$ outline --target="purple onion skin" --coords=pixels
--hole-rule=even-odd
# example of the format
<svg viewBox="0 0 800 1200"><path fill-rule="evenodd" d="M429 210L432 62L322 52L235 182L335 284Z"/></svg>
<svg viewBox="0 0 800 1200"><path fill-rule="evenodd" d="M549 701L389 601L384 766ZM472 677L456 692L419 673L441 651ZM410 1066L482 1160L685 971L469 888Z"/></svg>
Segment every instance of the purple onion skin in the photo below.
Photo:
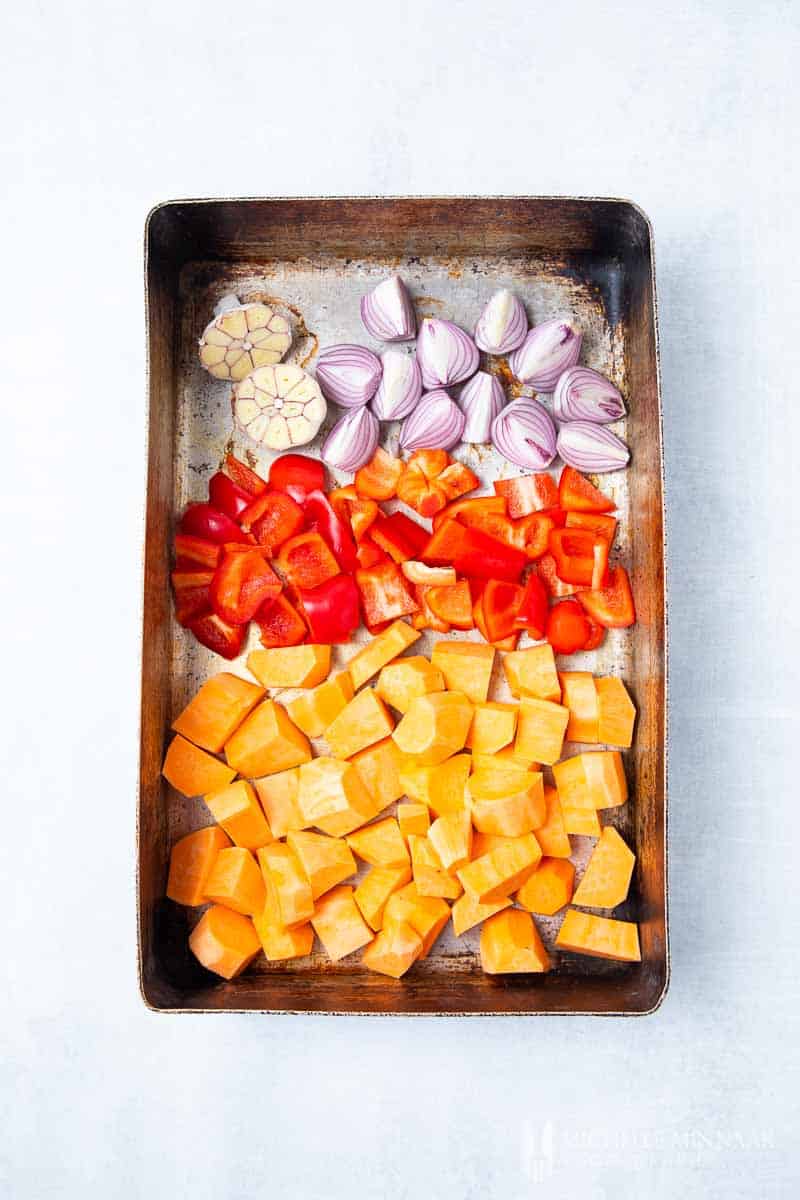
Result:
<svg viewBox="0 0 800 1200"><path fill-rule="evenodd" d="M316 366L316 376L325 397L342 407L351 408L366 404L373 396L380 382L382 368L379 358L365 347L352 344L340 344L326 349L321 353Z"/></svg>
<svg viewBox="0 0 800 1200"><path fill-rule="evenodd" d="M466 418L462 437L465 442L476 444L484 444L490 441L492 423L504 406L506 399L504 391L498 378L486 372L479 371L464 385L459 396L459 404Z"/></svg>
<svg viewBox="0 0 800 1200"><path fill-rule="evenodd" d="M322 447L320 456L325 463L333 468L354 472L371 460L378 445L380 431L377 419L366 407L359 407L346 412L329 433Z"/></svg>
<svg viewBox="0 0 800 1200"><path fill-rule="evenodd" d="M576 363L580 353L582 335L568 317L559 317L539 324L530 330L521 346L509 358L510 369L517 379L538 391L546 393L552 392L561 374Z"/></svg>
<svg viewBox="0 0 800 1200"><path fill-rule="evenodd" d="M522 302L507 289L501 289L494 293L484 308L476 324L474 341L480 350L493 355L507 354L517 349L523 342L528 330L527 316ZM509 309L501 336L496 338L491 319L494 309L508 303Z"/></svg>
<svg viewBox="0 0 800 1200"><path fill-rule="evenodd" d="M381 381L375 394L370 403L372 410L379 420L387 421L403 419L415 409L422 394L422 386L421 373L416 360L400 351L390 349L381 354L382 374ZM408 365L408 371L404 393L400 399L389 394L387 385L392 382L393 371L392 363L402 358Z"/></svg>
<svg viewBox="0 0 800 1200"><path fill-rule="evenodd" d="M414 412L407 418L402 427L400 435L400 447L406 450L429 449L440 449L449 450L461 441L465 423L465 417L463 413L444 389L437 389L423 395Z"/></svg>
<svg viewBox="0 0 800 1200"><path fill-rule="evenodd" d="M493 421L491 433L493 444L508 460L523 469L542 470L548 467L555 457L557 436L555 426L547 410L537 400L523 397L509 403Z"/></svg>
<svg viewBox="0 0 800 1200"><path fill-rule="evenodd" d="M368 332L376 339L391 342L413 340L416 333L416 315L411 298L402 279L395 273L362 298L360 306L362 321Z"/></svg>
<svg viewBox="0 0 800 1200"><path fill-rule="evenodd" d="M479 352L473 341L465 331L451 322L436 318L425 318L420 328L417 343L417 358L422 374L423 385L429 390L448 386L466 380L477 370L479 363Z"/></svg>
<svg viewBox="0 0 800 1200"><path fill-rule="evenodd" d="M619 391L609 380L591 368L575 365L564 372L558 379L553 396L553 409L556 419L562 422L582 420L600 424L608 424L622 418L625 414L625 406Z"/></svg>
<svg viewBox="0 0 800 1200"><path fill-rule="evenodd" d="M604 426L585 421L577 421L564 424L559 429L557 444L558 453L564 462L582 472L597 473L606 473L626 468L630 458L630 451L625 443Z"/></svg>

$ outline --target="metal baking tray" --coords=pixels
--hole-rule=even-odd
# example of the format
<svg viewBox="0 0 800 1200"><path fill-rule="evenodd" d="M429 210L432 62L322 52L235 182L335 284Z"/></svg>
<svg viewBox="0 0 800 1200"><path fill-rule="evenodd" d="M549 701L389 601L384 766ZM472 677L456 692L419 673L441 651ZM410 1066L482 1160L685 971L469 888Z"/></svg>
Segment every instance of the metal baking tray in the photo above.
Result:
<svg viewBox="0 0 800 1200"><path fill-rule="evenodd" d="M661 421L652 230L644 213L628 200L519 197L515 198L324 198L172 201L155 207L146 221L145 254L149 379L149 429L144 580L140 783L138 821L138 925L141 992L147 1005L159 1011L245 1011L383 1014L643 1014L655 1010L668 983L666 856L666 645ZM359 321L359 296L392 269L403 273L421 315L444 315L471 330L484 302L497 286L510 286L523 298L532 321L566 310L576 315L584 332L582 360L618 382L630 406L624 434L633 452L631 469L603 479L603 488L614 491L622 519L618 552L631 572L639 619L632 630L611 631L599 653L570 658L570 667L621 673L639 708L635 746L624 754L632 796L627 806L610 815L637 852L630 898L617 914L640 921L642 964L618 964L554 950L554 970L543 976L488 977L479 969L477 929L457 940L446 932L423 963L397 982L364 970L354 958L330 965L321 952L292 963L255 966L230 983L217 980L193 959L186 943L194 915L164 898L169 850L176 838L209 821L202 800L188 801L166 786L159 773L171 721L206 676L229 665L200 646L173 621L169 581L172 534L176 515L189 500L204 498L208 479L229 447L245 455L248 441L233 429L229 385L213 380L197 363L197 341L218 298L233 291L244 299L268 298L290 318L295 336L289 358L313 368L318 346L352 340L372 344ZM493 478L518 473L485 447L462 447L457 454L472 465L490 491ZM579 866L589 856L589 839L572 839ZM538 920L550 945L560 920ZM337 653L344 662L356 647L341 647ZM390 446L398 430L383 425ZM244 674L244 658L231 666Z"/></svg>

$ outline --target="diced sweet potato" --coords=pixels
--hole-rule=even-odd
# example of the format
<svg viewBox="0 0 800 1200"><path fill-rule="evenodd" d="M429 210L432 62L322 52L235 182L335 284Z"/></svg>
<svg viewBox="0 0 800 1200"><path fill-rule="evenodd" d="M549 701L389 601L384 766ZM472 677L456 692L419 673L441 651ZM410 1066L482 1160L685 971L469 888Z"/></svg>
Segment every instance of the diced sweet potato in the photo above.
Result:
<svg viewBox="0 0 800 1200"><path fill-rule="evenodd" d="M230 846L231 842L223 829L214 824L186 835L172 846L166 895L169 899L186 906L198 906L205 903L205 886L219 850Z"/></svg>
<svg viewBox="0 0 800 1200"><path fill-rule="evenodd" d="M598 916L569 909L565 916L556 939L556 946L592 956L622 961L641 962L638 933L638 927L635 923Z"/></svg>
<svg viewBox="0 0 800 1200"><path fill-rule="evenodd" d="M464 747L472 718L472 705L462 692L442 692L417 697L413 699L406 714L402 718L392 735L403 754L413 755L417 766L438 766Z"/></svg>
<svg viewBox="0 0 800 1200"><path fill-rule="evenodd" d="M408 839L408 845L411 855L412 869L414 882L420 895L448 899L457 899L462 893L462 885L456 877L445 870L429 838L424 838L411 834Z"/></svg>
<svg viewBox="0 0 800 1200"><path fill-rule="evenodd" d="M246 917L225 907L214 905L205 912L191 934L189 940L190 949L201 964L209 970L228 980L232 979L243 971L255 957L261 947L253 922Z"/></svg>
<svg viewBox="0 0 800 1200"><path fill-rule="evenodd" d="M473 830L469 811L464 809L459 812L447 814L437 818L431 826L428 835L429 840L445 871L451 874L470 861Z"/></svg>
<svg viewBox="0 0 800 1200"><path fill-rule="evenodd" d="M574 904L590 907L612 908L624 902L627 897L636 857L614 827L604 827L574 897Z"/></svg>
<svg viewBox="0 0 800 1200"><path fill-rule="evenodd" d="M422 938L408 922L393 922L381 931L365 951L362 960L363 964L367 969L384 974L396 979L401 977L421 955L423 947Z"/></svg>
<svg viewBox="0 0 800 1200"><path fill-rule="evenodd" d="M253 787L247 781L237 780L224 789L206 796L205 802L217 823L223 828L235 844L254 851L272 841L273 836Z"/></svg>
<svg viewBox="0 0 800 1200"><path fill-rule="evenodd" d="M236 772L177 733L169 745L161 773L173 787L187 797L193 797L216 791L224 787L234 779Z"/></svg>
<svg viewBox="0 0 800 1200"><path fill-rule="evenodd" d="M566 833L571 835L599 837L602 829L595 808L577 807L561 803L563 825Z"/></svg>
<svg viewBox="0 0 800 1200"><path fill-rule="evenodd" d="M530 972L547 972L551 967L550 959L529 913L513 908L498 913L485 921L481 931L480 944L481 964L484 971L490 974Z"/></svg>
<svg viewBox="0 0 800 1200"><path fill-rule="evenodd" d="M571 854L571 845L565 829L559 796L556 788L545 785L544 789L545 809L545 821L534 831L544 855L553 858L569 858Z"/></svg>
<svg viewBox="0 0 800 1200"><path fill-rule="evenodd" d="M397 820L393 817L388 817L365 826L347 837L347 842L351 850L371 866L399 867L409 865L409 850L401 833Z"/></svg>
<svg viewBox="0 0 800 1200"><path fill-rule="evenodd" d="M241 774L248 777L263 776L286 770L309 761L311 757L311 749L307 738L294 724L284 708L270 699L258 705L225 744L225 752L228 763Z"/></svg>
<svg viewBox="0 0 800 1200"><path fill-rule="evenodd" d="M584 765L584 754L578 754L565 759L553 766L553 773L562 808L578 808L594 810L593 797L589 794Z"/></svg>
<svg viewBox="0 0 800 1200"><path fill-rule="evenodd" d="M373 867L355 888L354 898L363 916L372 929L377 931L382 927L384 910L390 896L410 881L412 876L410 863L399 867Z"/></svg>
<svg viewBox="0 0 800 1200"><path fill-rule="evenodd" d="M411 882L390 896L384 911L384 924L400 921L407 921L417 932L423 940L423 949L420 958L426 958L449 918L451 910L444 899L422 895L414 882Z"/></svg>
<svg viewBox="0 0 800 1200"><path fill-rule="evenodd" d="M340 885L327 893L316 905L311 922L331 961L337 961L369 943L374 935L365 922L353 897L354 888L347 885Z"/></svg>
<svg viewBox="0 0 800 1200"><path fill-rule="evenodd" d="M329 726L325 736L332 753L336 758L347 759L391 734L394 728L394 721L384 703L372 688L365 688L350 701Z"/></svg>
<svg viewBox="0 0 800 1200"><path fill-rule="evenodd" d="M520 701L520 708L515 746L520 756L526 756L548 765L553 765L561 756L564 738L569 718L569 710L559 704L541 699L523 697Z"/></svg>
<svg viewBox="0 0 800 1200"><path fill-rule="evenodd" d="M569 719L566 735L567 740L588 743L595 743L599 740L598 733L599 710L598 705L598 695L594 678L590 672L572 671L574 672L559 672L562 694L562 704L569 709Z"/></svg>
<svg viewBox="0 0 800 1200"><path fill-rule="evenodd" d="M299 780L298 807L306 824L315 826L324 833L337 838L349 834L376 815L375 802L368 791L358 770L353 764L325 756L321 756L301 766Z"/></svg>
<svg viewBox="0 0 800 1200"><path fill-rule="evenodd" d="M399 659L383 667L380 673L375 690L387 704L404 715L414 697L445 690L445 682L441 671L421 654Z"/></svg>
<svg viewBox="0 0 800 1200"><path fill-rule="evenodd" d="M508 897L500 900L486 904L479 903L471 894L465 892L453 903L451 911L454 934L458 937L495 914L510 906L512 902Z"/></svg>
<svg viewBox="0 0 800 1200"><path fill-rule="evenodd" d="M462 693L471 703L481 703L487 700L495 653L494 648L481 643L440 640L434 647L431 657L432 664L442 672L448 690Z"/></svg>
<svg viewBox="0 0 800 1200"><path fill-rule="evenodd" d="M353 756L351 760L358 770L374 802L376 812L382 810L405 794L400 779L402 756L395 742L390 736Z"/></svg>
<svg viewBox="0 0 800 1200"><path fill-rule="evenodd" d="M536 870L521 887L516 896L517 903L532 912L544 915L553 915L572 901L575 869L573 865L568 859L543 857Z"/></svg>
<svg viewBox="0 0 800 1200"><path fill-rule="evenodd" d="M554 765L554 775L562 806L602 809L621 806L627 799L627 783L619 750L605 751L589 751L572 757Z"/></svg>
<svg viewBox="0 0 800 1200"><path fill-rule="evenodd" d="M300 863L310 884L312 897L315 901L327 891L356 873L357 865L349 847L344 840L308 831L297 831L288 833L286 841Z"/></svg>
<svg viewBox="0 0 800 1200"><path fill-rule="evenodd" d="M315 738L324 735L329 726L353 698L354 690L349 672L343 671L289 702L286 707L291 718L307 737Z"/></svg>
<svg viewBox="0 0 800 1200"><path fill-rule="evenodd" d="M253 784L268 820L270 827L275 838L283 838L289 831L303 829L308 824L302 814L298 805L299 769L295 767L285 771L254 780Z"/></svg>
<svg viewBox="0 0 800 1200"><path fill-rule="evenodd" d="M492 851L498 847L506 844L513 840L504 836L493 834L483 833L479 831L474 831L473 838L471 856L471 862Z"/></svg>
<svg viewBox="0 0 800 1200"><path fill-rule="evenodd" d="M561 701L561 691L552 647L547 642L539 645L506 654L503 661L503 666L511 693L516 697L525 696L557 703Z"/></svg>
<svg viewBox="0 0 800 1200"><path fill-rule="evenodd" d="M266 893L262 876L250 851L242 847L233 846L219 851L206 882L206 897L210 902L219 904L245 915L252 916L263 908Z"/></svg>
<svg viewBox="0 0 800 1200"><path fill-rule="evenodd" d="M543 778L540 772L519 773L478 770L470 776L467 785L467 794L472 820L476 829L482 832L508 837L518 837L531 832L542 823L545 817Z"/></svg>
<svg viewBox="0 0 800 1200"><path fill-rule="evenodd" d="M280 915L280 921L285 926L295 926L308 921L314 910L314 905L311 885L298 857L288 844L275 842L257 851L258 860L266 889L274 896Z"/></svg>
<svg viewBox="0 0 800 1200"><path fill-rule="evenodd" d="M469 754L456 754L435 766L403 765L400 771L400 781L407 795L413 800L423 804L437 816L460 811L466 807L465 789L470 770L471 763Z"/></svg>
<svg viewBox="0 0 800 1200"><path fill-rule="evenodd" d="M216 753L220 753L225 743L264 695L264 689L256 684L227 672L222 672L207 680L173 723L173 730L203 749Z"/></svg>
<svg viewBox="0 0 800 1200"><path fill-rule="evenodd" d="M486 769L507 772L535 772L541 770L541 764L533 760L529 756L523 757L517 756L515 747L513 744L491 755L473 752L472 758L473 766L473 772L482 769Z"/></svg>
<svg viewBox="0 0 800 1200"><path fill-rule="evenodd" d="M622 680L615 676L606 676L596 678L599 717L598 726L598 742L626 748L631 747L636 716L636 708Z"/></svg>
<svg viewBox="0 0 800 1200"><path fill-rule="evenodd" d="M518 705L492 701L476 704L466 745L475 753L493 755L512 743L515 735L518 713Z"/></svg>
<svg viewBox="0 0 800 1200"><path fill-rule="evenodd" d="M311 688L323 682L329 674L331 662L331 645L307 643L294 646L253 650L247 657L247 668L266 689L289 688Z"/></svg>
<svg viewBox="0 0 800 1200"><path fill-rule="evenodd" d="M309 922L289 929L282 924L277 898L274 889L268 889L264 907L252 920L266 957L270 961L279 961L303 957L310 953L313 945L314 932Z"/></svg>
<svg viewBox="0 0 800 1200"><path fill-rule="evenodd" d="M348 663L348 669L356 691L369 679L397 657L420 637L420 633L404 620L398 619L384 631L371 639Z"/></svg>
<svg viewBox="0 0 800 1200"><path fill-rule="evenodd" d="M520 837L508 839L458 871L457 876L465 890L481 903L486 903L506 897L519 888L535 869L541 858L541 850L534 834L530 833Z"/></svg>
<svg viewBox="0 0 800 1200"><path fill-rule="evenodd" d="M408 802L398 805L396 813L399 827L405 839L411 834L426 836L430 827L430 811L425 803Z"/></svg>

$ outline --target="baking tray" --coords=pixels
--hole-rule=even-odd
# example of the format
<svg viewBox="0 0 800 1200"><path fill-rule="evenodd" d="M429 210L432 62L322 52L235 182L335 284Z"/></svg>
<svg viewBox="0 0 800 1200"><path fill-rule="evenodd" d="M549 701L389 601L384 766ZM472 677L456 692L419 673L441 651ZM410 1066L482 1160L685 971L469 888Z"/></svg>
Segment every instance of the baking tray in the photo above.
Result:
<svg viewBox="0 0 800 1200"><path fill-rule="evenodd" d="M661 422L652 232L643 211L625 200L542 197L509 198L330 198L173 201L157 206L146 219L145 254L149 377L149 429L144 581L140 786L138 822L138 914L140 985L146 1004L159 1011L245 1011L383 1014L643 1014L655 1010L668 983L666 867L666 649ZM312 368L318 346L352 340L372 344L359 321L358 298L390 270L399 270L408 282L420 315L444 315L469 329L494 288L509 285L522 297L533 321L564 311L574 312L584 332L582 359L619 383L631 409L623 432L632 449L631 470L604 478L603 486L614 493L622 517L618 552L631 571L639 618L632 630L610 631L601 652L569 659L569 666L623 674L639 709L636 743L624 756L632 795L628 805L609 816L633 845L638 857L630 898L616 914L639 921L642 963L621 964L554 951L554 969L546 975L491 977L479 970L477 929L457 940L445 932L430 955L399 982L368 972L354 959L330 965L321 952L289 964L264 963L227 984L204 970L188 952L187 937L196 915L164 899L169 850L176 838L209 821L201 800L185 800L165 784L159 773L171 721L206 676L229 665L202 648L173 621L169 582L174 517L189 500L204 498L208 479L229 447L245 454L248 442L233 430L229 385L212 380L197 363L197 341L218 298L232 291L247 299L270 298L289 318L296 336L289 357ZM484 483L516 471L485 447L462 447L457 455L474 467ZM572 839L579 867L591 851L589 839ZM559 917L539 922L551 944ZM343 662L356 648L344 646L337 653ZM510 381L502 360L491 366ZM382 427L390 446L397 428ZM243 657L232 668L245 674Z"/></svg>

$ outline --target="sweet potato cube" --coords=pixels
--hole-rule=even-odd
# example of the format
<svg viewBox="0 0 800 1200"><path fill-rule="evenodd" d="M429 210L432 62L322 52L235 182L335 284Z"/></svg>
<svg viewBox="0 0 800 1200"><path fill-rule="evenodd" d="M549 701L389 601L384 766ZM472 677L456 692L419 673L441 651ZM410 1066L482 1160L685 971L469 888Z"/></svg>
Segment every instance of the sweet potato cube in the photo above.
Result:
<svg viewBox="0 0 800 1200"><path fill-rule="evenodd" d="M240 974L255 957L261 947L253 922L243 915L222 906L215 905L207 909L190 935L189 946L198 961L209 970L228 980Z"/></svg>
<svg viewBox="0 0 800 1200"><path fill-rule="evenodd" d="M291 688L313 688L327 678L331 663L331 645L307 643L288 647L276 647L253 650L247 657L247 668L266 689Z"/></svg>
<svg viewBox="0 0 800 1200"><path fill-rule="evenodd" d="M411 855L412 869L414 882L420 895L446 899L456 899L462 894L463 886L456 877L445 870L434 847L428 837L423 838L412 834L408 839L408 847Z"/></svg>
<svg viewBox="0 0 800 1200"><path fill-rule="evenodd" d="M410 863L397 867L373 867L355 888L354 898L363 916L373 930L378 930L382 927L384 910L390 896L410 881L412 876Z"/></svg>
<svg viewBox="0 0 800 1200"><path fill-rule="evenodd" d="M485 921L481 930L480 950L482 970L490 974L530 972L547 972L552 964L529 913L511 908L496 914Z"/></svg>
<svg viewBox="0 0 800 1200"><path fill-rule="evenodd" d="M253 784L268 820L274 838L282 838L290 831L305 828L307 824L298 806L299 770L297 767L253 780Z"/></svg>
<svg viewBox="0 0 800 1200"><path fill-rule="evenodd" d="M509 772L513 771L534 772L541 770L541 764L527 756L523 757L516 756L516 747L512 744L491 755L473 752L472 758L473 772L481 769L485 769Z"/></svg>
<svg viewBox="0 0 800 1200"><path fill-rule="evenodd" d="M310 884L312 897L315 901L327 891L356 873L357 866L350 849L344 840L308 831L297 831L288 833L286 841L300 863Z"/></svg>
<svg viewBox="0 0 800 1200"><path fill-rule="evenodd" d="M544 855L553 858L569 858L571 854L571 846L564 823L559 795L556 788L545 785L544 789L545 809L545 821L535 829L535 833Z"/></svg>
<svg viewBox="0 0 800 1200"><path fill-rule="evenodd" d="M401 832L397 820L393 817L388 817L364 826L347 837L347 842L351 850L371 866L401 867L409 864L409 851Z"/></svg>
<svg viewBox="0 0 800 1200"><path fill-rule="evenodd" d="M310 953L313 945L314 932L309 922L290 928L282 924L280 910L274 888L268 888L264 906L260 912L253 917L253 923L268 961L279 961L303 957Z"/></svg>
<svg viewBox="0 0 800 1200"><path fill-rule="evenodd" d="M234 779L236 771L227 766L177 733L168 747L161 773L173 787L187 797L193 797L216 791L224 787Z"/></svg>
<svg viewBox="0 0 800 1200"><path fill-rule="evenodd" d="M362 958L363 965L368 969L384 974L396 979L401 977L422 954L423 944L421 937L409 923L398 921L390 924L380 932L366 949Z"/></svg>
<svg viewBox="0 0 800 1200"><path fill-rule="evenodd" d="M169 899L186 906L198 906L205 903L205 885L219 850L230 846L231 842L223 829L215 824L189 833L172 846L166 895Z"/></svg>
<svg viewBox="0 0 800 1200"><path fill-rule="evenodd" d="M266 893L263 879L251 852L243 847L232 846L219 851L206 881L206 897L210 902L220 904L241 914L252 916L263 908Z"/></svg>
<svg viewBox="0 0 800 1200"><path fill-rule="evenodd" d="M454 934L458 937L496 913L510 906L512 902L508 897L488 904L481 904L470 894L465 892L453 904L451 910Z"/></svg>
<svg viewBox="0 0 800 1200"><path fill-rule="evenodd" d="M269 775L295 767L310 760L311 751L308 739L294 724L284 708L270 699L258 705L225 744L225 752L228 763L242 775L249 777Z"/></svg>
<svg viewBox="0 0 800 1200"><path fill-rule="evenodd" d="M375 803L367 789L358 770L353 764L328 757L322 756L301 766L299 779L298 806L306 824L315 826L324 833L334 837L346 836L376 815Z"/></svg>
<svg viewBox="0 0 800 1200"><path fill-rule="evenodd" d="M519 706L510 704L492 701L475 705L472 722L466 745L475 753L493 755L514 741Z"/></svg>
<svg viewBox="0 0 800 1200"><path fill-rule="evenodd" d="M516 900L524 908L534 913L551 916L558 912L572 901L575 870L573 865L568 859L543 857L537 868L517 892Z"/></svg>
<svg viewBox="0 0 800 1200"><path fill-rule="evenodd" d="M472 819L476 829L482 832L508 837L518 837L531 832L544 821L545 813L543 778L540 772L530 772L522 773L479 770L471 775L467 783L467 796Z"/></svg>
<svg viewBox="0 0 800 1200"><path fill-rule="evenodd" d="M534 834L530 833L519 837L505 840L490 851L459 870L457 875L465 890L471 894L481 903L486 903L506 897L519 888L533 872L541 859L541 850Z"/></svg>
<svg viewBox="0 0 800 1200"><path fill-rule="evenodd" d="M472 705L462 692L440 692L417 697L412 700L407 712L401 719L393 735L398 746L403 753L414 757L416 764L423 766L437 766L464 748L472 718Z"/></svg>
<svg viewBox="0 0 800 1200"><path fill-rule="evenodd" d="M566 735L567 740L588 743L598 743L598 723L599 719L598 696L593 675L589 672L574 671L572 672L559 672L562 694L562 704L569 709L569 719Z"/></svg>
<svg viewBox="0 0 800 1200"><path fill-rule="evenodd" d="M581 836L600 837L601 829L596 809L569 805L562 803L561 808L564 829L567 834Z"/></svg>
<svg viewBox="0 0 800 1200"><path fill-rule="evenodd" d="M636 857L614 827L604 827L595 847L574 897L574 904L590 907L612 908L623 902L627 897Z"/></svg>
<svg viewBox="0 0 800 1200"><path fill-rule="evenodd" d="M406 838L411 834L426 836L430 827L430 811L425 803L408 802L397 806L396 814L401 833Z"/></svg>
<svg viewBox="0 0 800 1200"><path fill-rule="evenodd" d="M353 698L354 690L349 672L342 671L311 690L302 694L287 704L287 710L294 723L310 738L323 736L329 726Z"/></svg>
<svg viewBox="0 0 800 1200"><path fill-rule="evenodd" d="M427 806L437 816L460 811L466 807L465 790L471 764L469 754L456 754L435 767L408 765L401 768L400 781L410 799Z"/></svg>
<svg viewBox="0 0 800 1200"><path fill-rule="evenodd" d="M638 933L638 927L635 923L598 916L568 909L556 938L556 945L562 948L592 956L620 961L641 962Z"/></svg>
<svg viewBox="0 0 800 1200"><path fill-rule="evenodd" d="M264 695L264 689L256 684L227 672L222 672L207 680L172 724L173 730L203 749L216 753L220 753L225 743Z"/></svg>
<svg viewBox="0 0 800 1200"><path fill-rule="evenodd" d="M347 885L341 885L328 892L317 902L311 922L330 959L335 962L372 941L373 934L363 918L353 896L354 889Z"/></svg>
<svg viewBox="0 0 800 1200"><path fill-rule="evenodd" d="M492 851L498 847L506 844L513 839L504 836L493 834L484 833L476 830L473 835L471 862Z"/></svg>
<svg viewBox="0 0 800 1200"><path fill-rule="evenodd" d="M559 703L561 699L561 690L552 647L547 642L542 644L506 654L503 661L503 667L512 697L527 697Z"/></svg>
<svg viewBox="0 0 800 1200"><path fill-rule="evenodd" d="M413 881L389 897L384 912L384 925L399 921L407 921L417 932L423 940L423 949L420 958L426 958L439 935L446 925L450 915L450 908L444 899L422 895Z"/></svg>
<svg viewBox="0 0 800 1200"><path fill-rule="evenodd" d="M421 654L399 659L383 667L376 684L376 691L386 703L396 710L403 714L407 712L412 699L417 696L445 690L444 678L440 670Z"/></svg>
<svg viewBox="0 0 800 1200"><path fill-rule="evenodd" d="M593 798L589 793L584 764L585 754L578 754L565 759L553 766L553 773L562 808L575 808L594 809Z"/></svg>
<svg viewBox="0 0 800 1200"><path fill-rule="evenodd" d="M265 886L276 901L281 923L285 926L295 926L308 921L314 909L311 883L292 847L284 843L275 842L258 850L257 855Z"/></svg>
<svg viewBox="0 0 800 1200"><path fill-rule="evenodd" d="M348 669L356 691L369 679L397 657L420 637L420 633L404 620L398 619L388 628L376 636L354 655L348 663Z"/></svg>
<svg viewBox="0 0 800 1200"><path fill-rule="evenodd" d="M428 837L445 871L451 874L470 861L473 830L469 811L465 809L458 812L444 815L436 819L429 829Z"/></svg>
<svg viewBox="0 0 800 1200"><path fill-rule="evenodd" d="M384 703L372 688L365 688L350 701L329 726L325 735L332 754L339 759L348 759L367 747L389 736L394 728L394 721Z"/></svg>
<svg viewBox="0 0 800 1200"><path fill-rule="evenodd" d="M552 766L561 756L564 738L569 718L569 710L559 704L541 699L523 697L520 701L516 746L518 753Z"/></svg>
<svg viewBox="0 0 800 1200"><path fill-rule="evenodd" d="M205 802L214 818L235 844L254 851L272 841L273 835L253 787L248 781L238 780L223 789L206 796Z"/></svg>
<svg viewBox="0 0 800 1200"><path fill-rule="evenodd" d="M618 750L606 750L582 755L587 787L595 809L605 809L620 806L626 802L628 794L627 783L621 756Z"/></svg>
<svg viewBox="0 0 800 1200"><path fill-rule="evenodd" d="M615 676L604 676L596 679L599 716L598 727L598 742L628 748L632 745L636 708L622 680Z"/></svg>
<svg viewBox="0 0 800 1200"><path fill-rule="evenodd" d="M448 690L461 693L472 703L481 703L487 701L495 654L494 647L480 643L440 640L434 647L431 657L431 664L440 670L444 678Z"/></svg>
<svg viewBox="0 0 800 1200"><path fill-rule="evenodd" d="M402 763L402 756L395 742L390 736L352 756L352 762L357 768L374 802L376 811L381 811L404 795L404 790L400 780L400 771Z"/></svg>

